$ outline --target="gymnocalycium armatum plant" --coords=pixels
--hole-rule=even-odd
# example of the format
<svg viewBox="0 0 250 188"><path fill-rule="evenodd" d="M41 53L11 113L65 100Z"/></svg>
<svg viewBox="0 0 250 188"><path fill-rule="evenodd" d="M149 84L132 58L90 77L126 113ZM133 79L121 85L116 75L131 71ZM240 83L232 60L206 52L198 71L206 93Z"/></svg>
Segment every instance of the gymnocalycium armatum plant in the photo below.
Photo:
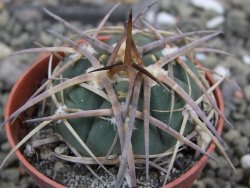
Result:
<svg viewBox="0 0 250 188"><path fill-rule="evenodd" d="M225 117L217 106L213 91L224 79L223 77L211 87L206 79L204 70L196 65L192 55L198 50L226 53L219 50L205 47L200 48L205 42L217 36L222 32L205 30L176 34L157 30L141 19L144 12L133 18L131 9L127 22L124 27L105 27L104 24L111 13L118 5L116 5L107 15L96 29L84 32L48 10L44 9L49 15L79 36L84 42L77 42L53 31L48 32L67 45L60 47L44 47L20 51L15 54L35 52L51 52L48 73L48 78L27 102L9 117L4 123L13 120L24 111L34 105L39 104L47 99L47 110L51 115L27 120L26 123L39 123L10 153L4 161L1 167L14 152L37 132L48 125L52 125L55 131L69 144L75 156L69 156L54 154L58 158L73 162L80 162L86 165L98 165L111 175L116 176L108 171L107 165L119 165L115 186L120 187L124 181L125 175L129 174L131 187L136 187L136 166L145 166L146 179L148 179L150 169L155 168L167 175L164 183L166 183L174 163L175 157L180 147L185 145L213 159L205 150L209 142L204 146L190 141L189 135L195 132L200 136L207 137L215 143L233 168L232 164L228 158L224 149L224 143L214 127L219 116ZM165 158L170 152L172 156L167 169L162 168L155 160ZM52 61L55 57L60 59L59 64L52 70ZM135 29L135 25L140 20L147 28ZM196 35L206 35L196 40L191 38Z"/></svg>

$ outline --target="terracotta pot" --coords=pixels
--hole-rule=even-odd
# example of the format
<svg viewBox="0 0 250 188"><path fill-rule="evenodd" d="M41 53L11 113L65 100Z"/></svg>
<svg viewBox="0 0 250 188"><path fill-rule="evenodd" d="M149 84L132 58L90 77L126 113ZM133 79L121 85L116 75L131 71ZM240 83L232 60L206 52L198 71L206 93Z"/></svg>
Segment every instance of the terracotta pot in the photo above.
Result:
<svg viewBox="0 0 250 188"><path fill-rule="evenodd" d="M9 117L14 111L24 104L27 99L33 94L35 90L38 86L43 78L47 77L47 71L49 56L48 52L40 56L33 64L22 76L16 83L13 88L9 96L5 112L5 118ZM208 157L203 156L194 166L185 173L178 178L163 187L166 188L173 188L171 187L185 188L190 187L194 180L198 178L206 163ZM65 187L60 184L50 179L41 173L32 166L22 154L19 150L16 151L16 155L28 172L34 179L38 186L45 188L59 187ZM24 128L21 122L23 115L12 124L9 123L5 126L8 139L11 146L14 147L21 139L21 133L24 132ZM223 113L224 107L222 96L218 87L214 92L219 108ZM224 120L220 116L217 127L218 133L221 133L224 124ZM207 151L208 153L212 153L215 148L215 144L211 143ZM214 84L212 77L207 72L207 78L210 84ZM58 64L58 59L54 59L54 65Z"/></svg>

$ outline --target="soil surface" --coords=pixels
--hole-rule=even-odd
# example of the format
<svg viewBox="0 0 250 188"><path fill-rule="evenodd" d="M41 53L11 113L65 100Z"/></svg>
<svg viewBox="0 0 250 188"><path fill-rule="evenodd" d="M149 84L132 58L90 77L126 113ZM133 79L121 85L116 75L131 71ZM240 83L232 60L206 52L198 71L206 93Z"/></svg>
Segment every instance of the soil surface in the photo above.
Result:
<svg viewBox="0 0 250 188"><path fill-rule="evenodd" d="M206 53L198 52L196 58L198 59L208 67L213 69L220 74L228 73L229 81L225 81L221 87L225 102L225 114L234 126L234 128L225 127L222 135L228 145L227 153L236 167L236 172L232 170L225 160L219 153L215 153L216 161L209 161L200 178L194 182L192 188L215 188L219 187L234 188L245 188L250 187L250 146L249 142L250 138L250 98L250 40L249 36L250 24L250 4L249 0L215 0L205 1L201 4L199 0L181 0L177 1L165 0L159 0L159 5L155 6L146 17L148 21L152 22L159 28L166 29L171 31L178 27L184 32L193 31L200 29L209 29L220 30L225 33L209 43L209 47L215 47L229 52L232 56L227 56L210 53ZM24 55L7 57L13 52L19 50L32 47L37 47L37 43L45 46L49 46L59 42L46 32L49 28L67 35L71 34L60 24L55 22L45 15L42 8L47 7L54 12L67 19L84 30L97 25L98 21L110 7L102 6L113 1L109 0L95 0L87 5L85 0L76 1L42 0L33 1L29 0L24 1L8 0L0 1L0 99L0 122L3 122L3 116L4 106L11 88L15 82L23 72L29 66L36 55ZM0 187L20 188L37 187L32 180L23 170L14 156L9 162L5 169L0 172ZM4 131L0 129L0 161L2 161L9 151L10 147L6 139ZM118 11L108 24L118 24L124 21L128 11L129 6L122 6L123 11ZM133 0L123 0L127 3L134 2ZM237 88L234 83L238 84L240 88ZM59 169L60 164L56 165ZM101 11L94 11L97 9Z"/></svg>

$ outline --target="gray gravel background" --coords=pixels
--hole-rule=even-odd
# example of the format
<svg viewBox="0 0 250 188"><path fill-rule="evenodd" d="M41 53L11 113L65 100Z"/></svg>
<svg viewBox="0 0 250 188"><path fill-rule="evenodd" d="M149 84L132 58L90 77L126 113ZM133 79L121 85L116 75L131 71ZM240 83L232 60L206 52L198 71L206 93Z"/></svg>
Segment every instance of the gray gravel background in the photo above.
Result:
<svg viewBox="0 0 250 188"><path fill-rule="evenodd" d="M172 30L177 26L184 32L207 28L214 29L223 30L225 34L210 42L210 46L225 50L231 53L233 57L229 57L220 55L199 53L197 56L207 67L214 69L222 74L227 70L230 74L230 80L237 83L242 90L237 89L231 82L225 82L222 87L223 94L226 108L225 113L235 127L234 129L224 128L223 135L229 146L228 153L236 167L236 172L232 171L224 159L224 158L217 154L217 162L209 161L203 173L199 179L195 181L193 187L204 188L215 188L219 187L232 188L245 188L250 187L250 163L249 159L243 164L240 162L243 156L250 154L250 146L249 142L250 134L250 42L249 34L250 26L250 0L217 0L217 6L212 6L210 0L202 1L202 7L197 7L196 0L180 0L176 1L164 0L160 0L158 5L146 17L155 23L160 28ZM73 23L84 29L95 26L97 22L89 24L89 20L97 21L107 9L103 4L106 0L97 0L91 1L91 7L86 5L87 0L74 1L44 0L31 1L31 0L22 1L6 0L0 0L0 122L3 122L3 116L4 106L11 88L17 79L30 64L36 55L24 55L16 57L5 58L14 51L37 46L33 42L41 43L46 46L52 45L55 41L50 35L46 33L46 29L52 29L66 34L68 33L63 26L50 20L42 11L42 7L48 7L55 12L68 19ZM13 157L4 170L0 172L0 187L6 187L11 188L20 187L25 188L32 187L36 187L31 178L20 168L17 160ZM4 131L0 129L0 162L6 156L10 149ZM125 11L118 11L114 17L112 17L112 21L117 23L125 18ZM135 2L132 0L124 0L124 2Z"/></svg>

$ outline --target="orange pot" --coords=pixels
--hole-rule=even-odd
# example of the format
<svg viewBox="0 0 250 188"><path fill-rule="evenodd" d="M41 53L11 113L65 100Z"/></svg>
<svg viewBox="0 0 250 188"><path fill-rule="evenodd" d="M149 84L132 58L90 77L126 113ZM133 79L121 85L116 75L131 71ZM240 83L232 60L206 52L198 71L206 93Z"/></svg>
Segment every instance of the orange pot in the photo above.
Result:
<svg viewBox="0 0 250 188"><path fill-rule="evenodd" d="M16 83L13 88L9 96L5 111L5 120L17 109L26 102L28 98L33 94L35 90L41 82L41 80L47 76L47 70L49 57L49 53L45 53L39 56L39 57L33 64L22 76ZM206 163L208 158L204 155L193 167L183 174L178 178L164 186L164 188L173 188L171 187L180 188L187 188L191 186L194 180L198 178ZM64 186L50 179L41 173L33 166L32 166L18 149L15 154L22 164L33 178L37 185L44 188L50 188L55 187L60 188L64 187ZM12 124L8 123L5 127L6 129L7 137L11 146L14 147L21 139L21 133L26 131L24 127L23 127L21 122L23 115ZM214 92L219 109L223 112L224 110L224 105L220 89L216 88ZM224 121L222 117L220 117L218 123L217 130L220 135L224 125ZM212 153L215 148L215 144L211 143L207 150L208 153ZM214 84L214 81L209 73L206 73L207 78L211 85ZM54 59L53 65L55 65L58 63L58 59Z"/></svg>

